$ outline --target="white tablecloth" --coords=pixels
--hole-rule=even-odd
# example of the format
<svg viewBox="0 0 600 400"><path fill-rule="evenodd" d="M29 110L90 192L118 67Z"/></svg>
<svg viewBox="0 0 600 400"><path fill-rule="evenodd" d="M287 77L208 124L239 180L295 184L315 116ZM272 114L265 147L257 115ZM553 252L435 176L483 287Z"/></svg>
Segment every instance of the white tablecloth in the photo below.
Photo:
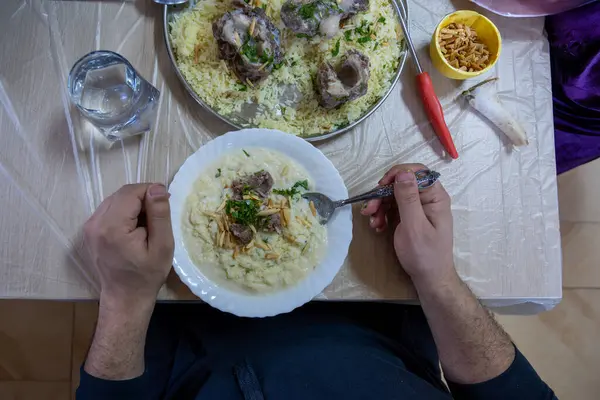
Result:
<svg viewBox="0 0 600 400"><path fill-rule="evenodd" d="M98 297L97 282L80 257L79 229L101 200L127 182L154 181L168 183L187 156L202 144L231 129L202 110L183 89L171 67L163 40L162 9L148 0L130 1L44 1L4 0L1 5L0 74L0 250L0 297L82 299ZM504 101L529 132L530 146L517 150L511 149L505 138L456 99L466 84L444 78L430 65L427 46L436 24L446 14L458 8L474 8L468 1L433 0L409 3L411 32L424 68L430 71L461 157L455 162L441 156L441 147L430 128L416 94L412 66L408 61L400 82L382 107L355 130L317 145L339 169L352 195L373 187L384 172L398 162L422 162L442 173L442 182L452 196L455 225L455 258L458 271L475 292L491 305L534 303L541 308L551 308L561 298L561 258L555 170L549 55L541 19L515 20L489 15L503 34L503 55L491 74L501 78L498 87ZM98 49L114 50L125 56L161 93L158 116L152 133L107 147L93 139L92 129L69 103L65 80L72 64L85 53ZM375 299L393 301L414 299L415 292L396 262L388 241L368 230L368 222L355 211L353 239L345 266L321 297L329 299ZM160 294L163 299L194 299L173 274Z"/></svg>

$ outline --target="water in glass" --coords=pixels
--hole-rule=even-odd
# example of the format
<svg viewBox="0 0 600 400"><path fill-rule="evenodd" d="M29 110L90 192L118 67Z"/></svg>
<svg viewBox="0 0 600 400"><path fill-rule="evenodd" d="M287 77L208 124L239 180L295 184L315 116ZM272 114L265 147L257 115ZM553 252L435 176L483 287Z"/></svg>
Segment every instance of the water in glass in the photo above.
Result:
<svg viewBox="0 0 600 400"><path fill-rule="evenodd" d="M71 99L83 115L91 121L108 139L112 141L149 131L155 116L160 92L140 76L128 61L118 54L110 51L96 51L88 54L75 63L69 75L68 87Z"/></svg>

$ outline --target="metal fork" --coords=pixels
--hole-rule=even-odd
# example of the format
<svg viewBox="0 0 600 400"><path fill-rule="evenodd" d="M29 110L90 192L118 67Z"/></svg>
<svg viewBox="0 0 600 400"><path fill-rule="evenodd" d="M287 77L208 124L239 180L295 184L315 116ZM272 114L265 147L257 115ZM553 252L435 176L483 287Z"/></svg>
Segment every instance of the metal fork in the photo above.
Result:
<svg viewBox="0 0 600 400"><path fill-rule="evenodd" d="M321 225L327 224L336 209L343 206L357 202L393 196L395 187L391 184L375 188L370 191L348 199L335 201L321 193L311 192L303 194L302 197L313 202L319 216ZM423 190L433 186L440 176L439 172L425 169L415 172L415 176L418 184L419 190Z"/></svg>

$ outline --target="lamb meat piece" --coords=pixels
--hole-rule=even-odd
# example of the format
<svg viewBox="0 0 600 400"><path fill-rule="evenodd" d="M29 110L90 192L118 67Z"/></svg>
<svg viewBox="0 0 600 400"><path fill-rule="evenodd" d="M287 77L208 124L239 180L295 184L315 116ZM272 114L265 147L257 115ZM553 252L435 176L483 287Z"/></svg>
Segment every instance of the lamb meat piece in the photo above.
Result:
<svg viewBox="0 0 600 400"><path fill-rule="evenodd" d="M262 198L266 198L274 185L274 181L272 177L269 172L265 171L259 171L249 177L247 184Z"/></svg>
<svg viewBox="0 0 600 400"><path fill-rule="evenodd" d="M320 96L320 105L327 109L332 109L345 103L356 99L367 93L368 86L370 62L368 57L356 50L349 50L345 55L345 59L336 70L329 62L323 63L319 68L316 81L317 85L317 90Z"/></svg>
<svg viewBox="0 0 600 400"><path fill-rule="evenodd" d="M251 7L248 1L247 3L246 0L232 0L231 3L233 7L238 8L249 8Z"/></svg>
<svg viewBox="0 0 600 400"><path fill-rule="evenodd" d="M246 185L245 181L242 177L241 179L237 179L232 182L231 186L232 194L232 198L235 200L242 200L243 198L243 192L244 188Z"/></svg>
<svg viewBox="0 0 600 400"><path fill-rule="evenodd" d="M357 14L358 12L365 11L369 9L369 0L340 0L339 7L343 10L342 21L352 16Z"/></svg>
<svg viewBox="0 0 600 400"><path fill-rule="evenodd" d="M274 67L282 62L284 56L280 40L280 33L276 26L270 21L262 8L243 7L226 13L218 20L213 23L213 33L218 45L220 58L226 61L229 68L238 78L243 83L252 85L261 81L270 75Z"/></svg>
<svg viewBox="0 0 600 400"><path fill-rule="evenodd" d="M231 188L233 192L233 198L240 201L243 197L243 193L245 188L255 192L260 198L266 198L274 185L274 180L268 171L258 171L256 173L237 179L232 182Z"/></svg>
<svg viewBox="0 0 600 400"><path fill-rule="evenodd" d="M282 229L281 217L280 214L274 214L270 216L269 216L264 227L264 230L268 232L276 232L280 234Z"/></svg>
<svg viewBox="0 0 600 400"><path fill-rule="evenodd" d="M234 237L244 246L251 242L254 236L253 232L250 227L240 224L230 224L230 230Z"/></svg>
<svg viewBox="0 0 600 400"><path fill-rule="evenodd" d="M333 37L339 30L339 24L343 14L343 10L338 5L336 0L288 0L283 5L281 9L281 18L287 28L298 34L304 35L312 37L318 34L328 37Z"/></svg>

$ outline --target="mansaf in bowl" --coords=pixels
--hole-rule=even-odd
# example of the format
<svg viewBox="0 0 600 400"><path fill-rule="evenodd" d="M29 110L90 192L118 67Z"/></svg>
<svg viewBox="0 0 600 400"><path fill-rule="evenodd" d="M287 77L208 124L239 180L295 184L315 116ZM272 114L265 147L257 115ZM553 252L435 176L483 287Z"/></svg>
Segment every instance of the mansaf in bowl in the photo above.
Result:
<svg viewBox="0 0 600 400"><path fill-rule="evenodd" d="M326 226L319 224L314 207L301 197L302 192L313 188L312 179L303 167L281 153L260 147L249 147L244 149L228 152L210 166L196 181L187 199L182 224L185 245L193 261L207 275L232 289L255 294L266 293L282 289L296 284L318 265L326 250L327 244Z"/></svg>
<svg viewBox="0 0 600 400"><path fill-rule="evenodd" d="M187 159L170 184L172 217L176 247L173 267L181 279L196 295L216 308L241 316L262 317L288 312L309 301L324 290L337 274L347 254L352 235L351 210L343 209L325 226L319 224L312 205L300 196L306 190L320 191L334 198L347 198L347 191L337 170L320 151L301 139L282 132L264 129L249 129L225 134L206 144Z"/></svg>

